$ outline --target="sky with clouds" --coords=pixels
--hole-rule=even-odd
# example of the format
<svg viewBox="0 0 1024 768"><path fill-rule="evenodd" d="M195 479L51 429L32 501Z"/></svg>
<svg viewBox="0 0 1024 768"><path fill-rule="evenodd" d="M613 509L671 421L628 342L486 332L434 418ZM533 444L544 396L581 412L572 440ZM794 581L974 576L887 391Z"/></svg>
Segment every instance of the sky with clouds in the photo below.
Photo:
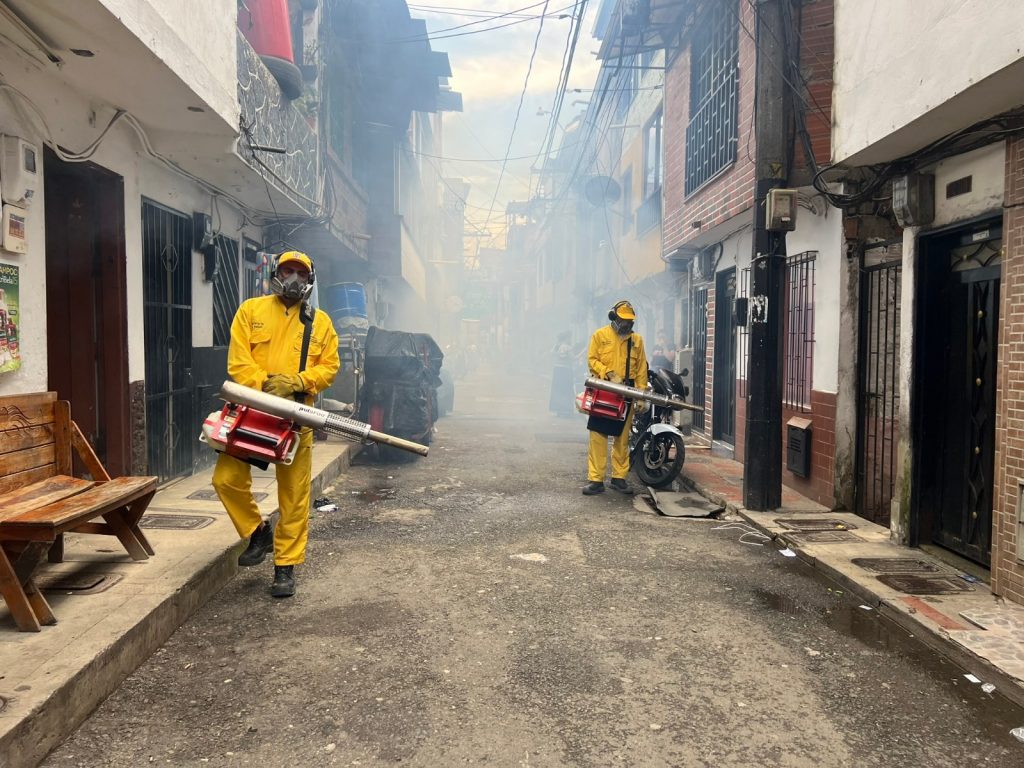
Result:
<svg viewBox="0 0 1024 768"><path fill-rule="evenodd" d="M443 156L473 161L444 161L441 166L446 177L464 177L471 185L467 217L479 227L487 219L526 75L544 4L533 0L414 0L409 3L412 16L425 19L432 38L432 49L448 52L452 69L451 88L463 94L464 113L445 113ZM537 115L539 109L551 110L571 22L569 14L578 0L550 0L522 109L509 155L514 158L536 154L541 151L549 115ZM594 53L600 44L591 34L600 0L588 0L560 121L563 126L586 107L572 102L589 100L589 90L574 94L571 89L592 89L599 67ZM503 222L506 202L527 199L532 159L509 160L494 203L490 229ZM485 22L475 14L487 13L494 15L518 11L520 13Z"/></svg>

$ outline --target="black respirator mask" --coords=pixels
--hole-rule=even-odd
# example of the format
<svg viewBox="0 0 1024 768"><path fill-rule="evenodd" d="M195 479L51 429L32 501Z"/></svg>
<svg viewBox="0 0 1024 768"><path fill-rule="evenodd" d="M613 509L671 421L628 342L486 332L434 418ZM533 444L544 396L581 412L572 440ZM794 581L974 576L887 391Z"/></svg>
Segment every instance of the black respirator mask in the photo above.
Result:
<svg viewBox="0 0 1024 768"><path fill-rule="evenodd" d="M634 325L634 321L616 318L611 321L611 324L616 333L622 336L627 336L632 333Z"/></svg>
<svg viewBox="0 0 1024 768"><path fill-rule="evenodd" d="M283 278L279 275L279 267L274 273L270 281L270 288L272 293L283 298L304 301L309 297L312 292L316 274L311 271L308 278L300 277L297 273L293 273L287 277Z"/></svg>

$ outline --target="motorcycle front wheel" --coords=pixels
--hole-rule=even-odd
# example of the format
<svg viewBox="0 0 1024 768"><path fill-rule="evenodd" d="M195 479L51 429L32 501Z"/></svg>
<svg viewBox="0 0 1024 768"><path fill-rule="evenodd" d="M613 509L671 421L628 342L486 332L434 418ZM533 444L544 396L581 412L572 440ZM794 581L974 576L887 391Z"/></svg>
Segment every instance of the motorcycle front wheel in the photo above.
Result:
<svg viewBox="0 0 1024 768"><path fill-rule="evenodd" d="M685 459L685 446L680 436L670 432L665 432L657 435L647 434L643 436L637 450L633 468L640 480L646 485L656 488L663 488L671 484L680 473Z"/></svg>

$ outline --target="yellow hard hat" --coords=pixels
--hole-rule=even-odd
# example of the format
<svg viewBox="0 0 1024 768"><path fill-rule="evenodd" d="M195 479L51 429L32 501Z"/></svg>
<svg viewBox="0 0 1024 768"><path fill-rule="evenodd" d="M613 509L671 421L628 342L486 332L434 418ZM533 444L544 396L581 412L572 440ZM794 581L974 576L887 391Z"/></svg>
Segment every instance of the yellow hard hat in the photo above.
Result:
<svg viewBox="0 0 1024 768"><path fill-rule="evenodd" d="M634 308L629 301L623 300L615 304L609 314L611 320L615 318L622 320L629 321L635 321L636 315Z"/></svg>
<svg viewBox="0 0 1024 768"><path fill-rule="evenodd" d="M314 271L313 264L309 256L299 251L284 251L278 258L277 263L277 267L290 262L301 264L311 273Z"/></svg>

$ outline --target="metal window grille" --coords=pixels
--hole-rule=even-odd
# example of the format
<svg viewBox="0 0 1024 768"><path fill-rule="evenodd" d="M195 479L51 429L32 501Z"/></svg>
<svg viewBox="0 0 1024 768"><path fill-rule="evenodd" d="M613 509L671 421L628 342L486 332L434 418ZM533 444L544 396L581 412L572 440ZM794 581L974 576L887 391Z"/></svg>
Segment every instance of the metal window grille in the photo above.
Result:
<svg viewBox="0 0 1024 768"><path fill-rule="evenodd" d="M725 0L711 7L691 46L690 120L686 130L685 193L690 195L733 163L736 158L738 122L738 19L737 0Z"/></svg>
<svg viewBox="0 0 1024 768"><path fill-rule="evenodd" d="M707 310L708 292L706 286L694 290L693 321L693 363L692 396L693 404L702 408L706 406L706 378L707 370L708 314ZM704 432L706 424L705 415L702 411L693 413L692 422L693 428L700 432Z"/></svg>
<svg viewBox="0 0 1024 768"><path fill-rule="evenodd" d="M216 259L216 267L213 279L213 346L225 346L229 345L231 323L240 303L240 286L239 247L237 241L221 235L215 237Z"/></svg>
<svg viewBox="0 0 1024 768"><path fill-rule="evenodd" d="M745 399L748 395L749 335L749 317L747 323L738 327L739 358L737 375L738 383L738 396ZM740 272L738 291L738 297L743 298L749 297L751 267L745 267Z"/></svg>
<svg viewBox="0 0 1024 768"><path fill-rule="evenodd" d="M785 319L784 402L794 409L803 412L810 412L810 396L813 382L812 377L814 341L814 303L816 251L808 251L788 257L787 262Z"/></svg>
<svg viewBox="0 0 1024 768"><path fill-rule="evenodd" d="M244 244L242 296L243 300L259 297L265 295L264 286L264 261L265 257L261 255L261 247L253 241L246 240Z"/></svg>

